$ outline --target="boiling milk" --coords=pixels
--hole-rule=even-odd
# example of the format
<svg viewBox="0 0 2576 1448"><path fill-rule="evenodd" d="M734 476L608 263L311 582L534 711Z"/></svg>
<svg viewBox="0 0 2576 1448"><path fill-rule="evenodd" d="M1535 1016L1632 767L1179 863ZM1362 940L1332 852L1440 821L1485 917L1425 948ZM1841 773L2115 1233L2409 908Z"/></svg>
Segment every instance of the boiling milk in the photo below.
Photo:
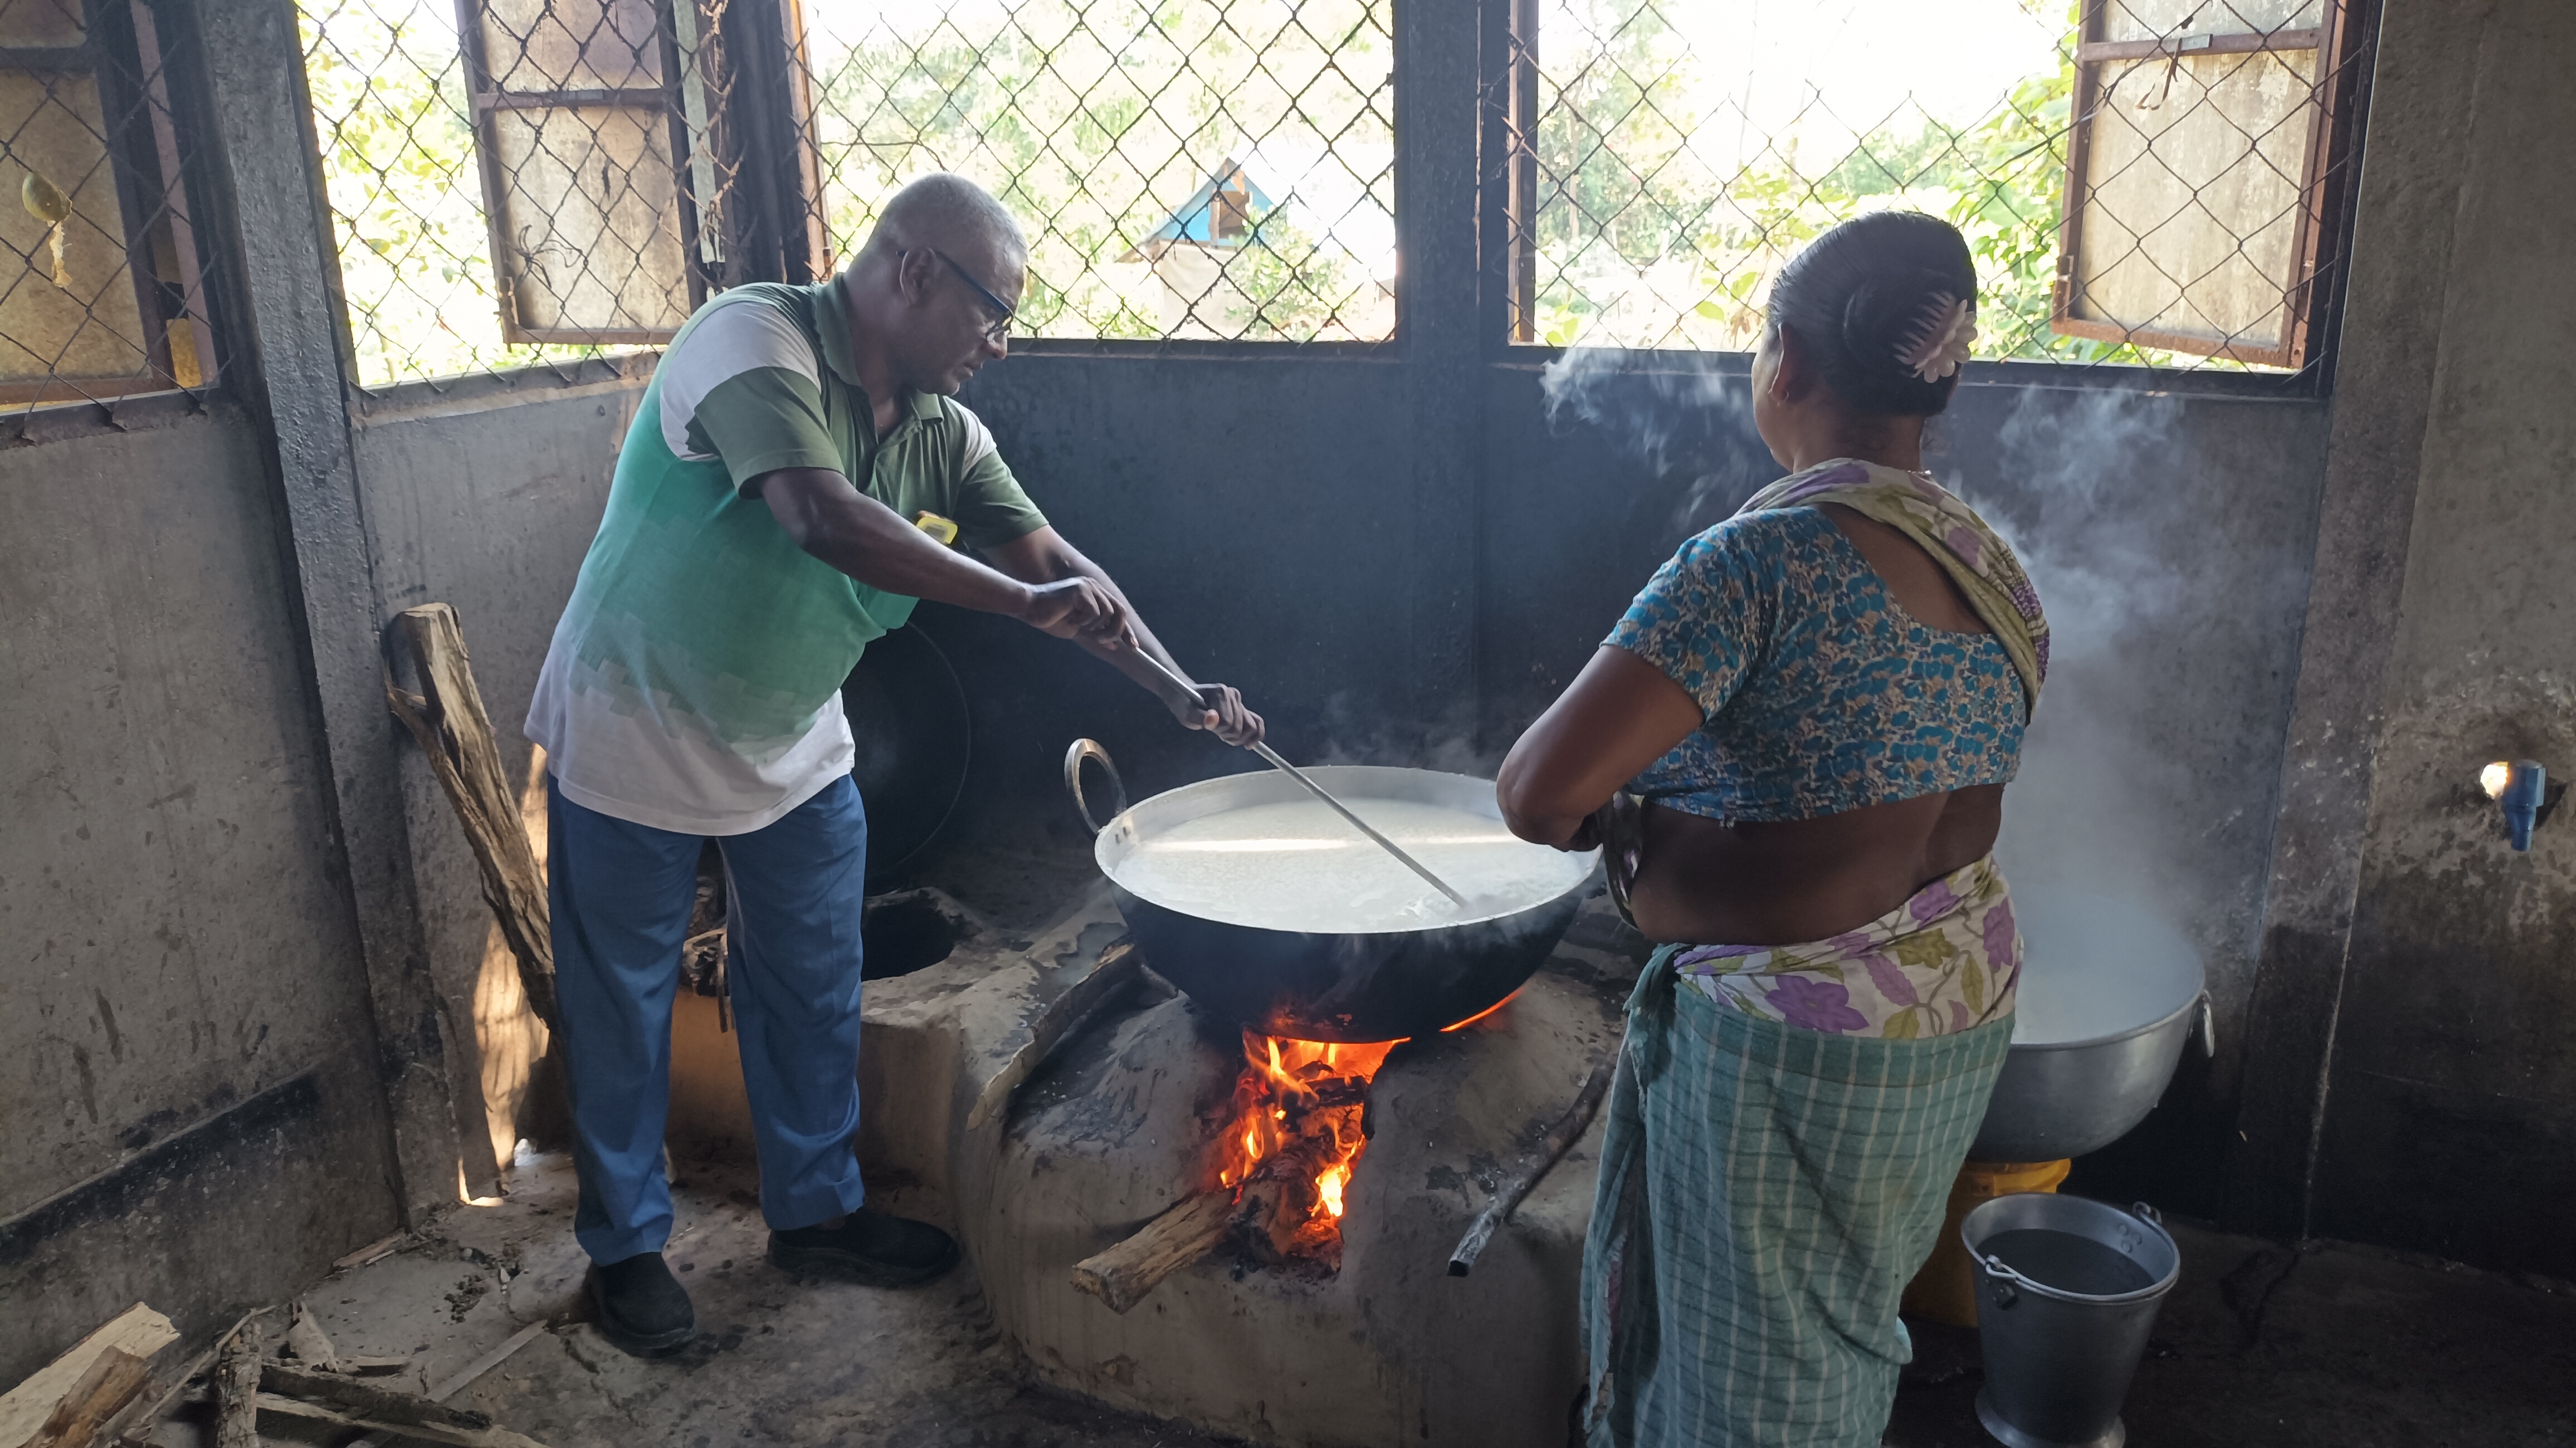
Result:
<svg viewBox="0 0 2576 1448"><path fill-rule="evenodd" d="M1188 914L1250 927L1309 932L1362 933L1421 929L1525 909L1572 887L1589 872L1592 859L1519 840L1498 820L1429 803L1379 799L1344 800L1353 810L1470 900L1464 911L1319 801L1302 799L1223 811L1175 827L1136 847L1113 871L1118 883L1137 895Z"/></svg>

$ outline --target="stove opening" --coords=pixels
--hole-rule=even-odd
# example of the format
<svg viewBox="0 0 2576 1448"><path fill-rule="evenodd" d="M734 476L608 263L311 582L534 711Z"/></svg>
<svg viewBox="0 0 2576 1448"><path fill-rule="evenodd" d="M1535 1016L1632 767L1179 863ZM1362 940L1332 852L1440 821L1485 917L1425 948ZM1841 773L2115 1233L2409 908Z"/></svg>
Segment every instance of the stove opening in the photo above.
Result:
<svg viewBox="0 0 2576 1448"><path fill-rule="evenodd" d="M862 918L863 980L875 980L901 976L932 966L948 958L959 940L958 926L934 901L917 892L880 897L865 904Z"/></svg>

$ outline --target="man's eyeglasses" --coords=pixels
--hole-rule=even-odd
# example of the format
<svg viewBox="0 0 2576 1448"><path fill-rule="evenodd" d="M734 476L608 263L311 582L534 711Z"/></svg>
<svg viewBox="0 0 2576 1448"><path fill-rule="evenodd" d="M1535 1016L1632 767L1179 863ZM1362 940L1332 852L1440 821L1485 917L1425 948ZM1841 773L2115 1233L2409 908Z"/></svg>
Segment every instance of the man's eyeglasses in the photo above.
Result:
<svg viewBox="0 0 2576 1448"><path fill-rule="evenodd" d="M998 319L983 329L983 333L988 341L1001 342L1007 339L1015 309L964 267L936 248L926 248L978 294L991 307L1000 314Z"/></svg>

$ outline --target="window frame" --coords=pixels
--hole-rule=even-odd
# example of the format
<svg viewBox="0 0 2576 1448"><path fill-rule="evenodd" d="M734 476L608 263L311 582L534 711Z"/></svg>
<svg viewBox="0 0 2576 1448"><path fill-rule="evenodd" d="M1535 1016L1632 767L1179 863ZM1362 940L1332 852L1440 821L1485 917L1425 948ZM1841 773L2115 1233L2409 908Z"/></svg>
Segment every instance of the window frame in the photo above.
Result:
<svg viewBox="0 0 2576 1448"><path fill-rule="evenodd" d="M712 291L710 269L726 248L708 249L700 235L711 200L696 197L694 186L709 170L690 131L689 107L705 108L703 74L712 22L700 0L651 0L656 44L664 78L663 85L543 90L507 90L497 84L486 51L489 0L456 0L459 51L465 67L468 111L482 192L492 276L504 346L614 346L666 344ZM678 234L687 307L681 322L667 327L530 327L524 321L519 298L519 273L510 269L513 177L503 168L496 117L504 110L567 111L579 109L647 110L660 114L669 139L673 197L667 215ZM690 6L698 39L684 72L675 14L676 6ZM605 15L615 0L595 0Z"/></svg>
<svg viewBox="0 0 2576 1448"><path fill-rule="evenodd" d="M70 46L0 46L0 70L28 76L86 74L97 88L105 134L102 147L119 213L124 274L134 293L145 363L138 372L110 376L68 375L0 381L0 406L23 409L105 402L156 393L201 393L217 385L222 369L210 317L207 259L200 245L189 167L179 152L179 124L162 21L147 0L82 0L83 40ZM197 380L181 379L172 350L171 328L185 325ZM163 281L154 258L155 232L166 220L177 279Z"/></svg>
<svg viewBox="0 0 2576 1448"><path fill-rule="evenodd" d="M2196 32L2147 40L2099 40L2110 0L2085 0L2074 55L2077 72L2069 124L2065 190L2059 218L2057 273L2052 289L2050 329L2058 335L2302 372L2327 310L2320 279L2340 252L2346 209L2338 203L2348 165L2358 152L2356 129L2345 123L2361 93L2352 45L2355 0L2322 0L2318 26L2271 31ZM2090 197L2085 181L2105 65L2167 56L2300 53L2316 56L2309 78L2313 103L2298 190L2299 215L2282 292L2281 345L2262 347L2154 328L2135 328L2074 316L2070 311L2082 272L2083 214Z"/></svg>

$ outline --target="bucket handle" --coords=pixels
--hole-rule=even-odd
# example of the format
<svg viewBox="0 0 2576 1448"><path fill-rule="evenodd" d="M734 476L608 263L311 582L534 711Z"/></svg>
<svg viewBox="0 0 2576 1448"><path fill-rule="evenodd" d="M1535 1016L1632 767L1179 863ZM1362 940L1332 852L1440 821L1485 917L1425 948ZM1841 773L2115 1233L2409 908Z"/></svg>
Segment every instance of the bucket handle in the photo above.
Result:
<svg viewBox="0 0 2576 1448"><path fill-rule="evenodd" d="M1105 748L1089 738L1078 738L1068 749L1063 765L1065 782L1082 820L1095 836L1106 827L1093 814L1086 799L1082 779L1082 766L1086 760L1095 761L1107 775L1117 801L1110 815L1113 820L1129 808L1129 800L1119 773Z"/></svg>
<svg viewBox="0 0 2576 1448"><path fill-rule="evenodd" d="M2214 1060L2217 1054L2215 1038L2214 1009L2210 996L2204 991L2198 1002L2199 1011L2198 1026L2205 1057Z"/></svg>
<svg viewBox="0 0 2576 1448"><path fill-rule="evenodd" d="M2147 1221L2160 1229L2165 1227L2160 1211L2144 1201L2137 1201L2132 1204L2131 1210L2132 1214Z"/></svg>
<svg viewBox="0 0 2576 1448"><path fill-rule="evenodd" d="M1979 1257L1990 1278L1990 1297L1997 1309L2008 1310L2017 1304L2022 1286L2028 1285L2028 1280L1995 1255L1979 1253Z"/></svg>

